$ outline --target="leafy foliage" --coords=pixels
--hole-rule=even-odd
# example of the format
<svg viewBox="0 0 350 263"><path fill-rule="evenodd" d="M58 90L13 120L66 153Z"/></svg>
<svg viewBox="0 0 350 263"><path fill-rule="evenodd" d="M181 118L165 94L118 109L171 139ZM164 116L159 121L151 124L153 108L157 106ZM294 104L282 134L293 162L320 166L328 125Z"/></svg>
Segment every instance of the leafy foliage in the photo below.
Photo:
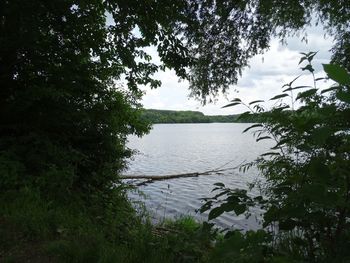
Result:
<svg viewBox="0 0 350 263"><path fill-rule="evenodd" d="M272 241L272 236L264 231L260 230L255 232L253 231L248 231L247 233L243 234L236 230L235 231L231 231L226 234L224 239L218 242L210 258L210 262L234 262L245 263L252 262L256 263L261 262L274 262L272 255L272 251L268 244ZM286 262L285 260L280 262Z"/></svg>
<svg viewBox="0 0 350 263"><path fill-rule="evenodd" d="M348 98L350 93L349 81L350 75L344 68L334 64L325 64L324 69L329 79L336 82L331 89L321 90L317 88L317 81L314 76L314 86L293 96L293 91L298 88L291 82L283 93L272 98L278 102L271 110L267 111L261 106L254 109L261 117L261 123L253 125L245 130L256 130L256 140L271 139L276 142L275 146L268 152L262 155L254 162L240 168L244 170L256 164L265 180L260 182L263 194L253 199L246 196L239 199L225 198L222 205L211 210L212 218L221 214L226 206L234 207L238 206L242 207L242 212L254 203L266 210L264 217L264 226L271 230L276 229L273 233L275 242L270 242L276 256L285 253L292 259L313 262L342 262L349 259L350 255L346 249L349 245L350 227L349 221L350 215L349 199L350 195L350 143L350 124L349 120L350 106ZM315 53L311 52L304 55L301 62L307 61L307 65L301 69L308 70L313 76L313 68L311 63ZM233 192L238 195L242 190L234 190L224 189L222 185L218 185L221 191L216 197ZM299 108L294 109L294 103L301 100L302 104ZM282 101L287 98L293 101L288 104ZM204 205L205 210L211 205L210 201Z"/></svg>
<svg viewBox="0 0 350 263"><path fill-rule="evenodd" d="M38 187L49 196L65 198L74 192L89 193L83 196L88 197L91 192L108 191L117 180L117 174L124 166L124 160L132 153L125 145L127 134L141 135L148 131L149 125L141 120L139 110L141 106L138 101L142 94L137 85L147 84L155 88L161 84L151 77L158 69L165 66L174 69L182 77L184 67L188 65L186 55L180 56L175 53L182 45L173 39L174 33L169 23L173 22L177 15L169 9L168 5L159 5L155 0L146 4L141 1L130 3L119 1L48 1L30 0L32 1L2 1L0 5L0 78L1 93L0 100L0 169L1 173L0 186L2 190L18 189L27 185ZM150 62L151 57L141 48L157 44L162 62L160 66ZM115 82L126 78L126 89ZM138 28L139 34L133 33Z"/></svg>
<svg viewBox="0 0 350 263"><path fill-rule="evenodd" d="M349 28L347 24L350 12L350 6L349 1L318 0L284 1L244 0L232 1L228 0L220 1L207 1L198 0L189 2L186 12L189 22L181 31L185 35L190 53L194 59L191 65L189 80L190 78L191 95L205 102L214 99L218 92L227 90L230 84L236 83L243 70L248 64L250 58L268 49L271 38L276 37L284 41L287 36L301 33L303 39L307 39L307 35L304 30L306 26L312 24L312 18L318 23L322 24L328 34L335 37L336 41L332 50L334 55L333 60L349 68L348 52L349 48Z"/></svg>
<svg viewBox="0 0 350 263"><path fill-rule="evenodd" d="M205 224L199 224L189 217L179 218L160 225L153 225L149 222L141 219L134 211L127 199L121 199L92 218L90 209L84 203L73 201L63 205L55 201L49 202L37 191L28 188L14 192L0 193L1 204L0 209L0 262L86 262L160 262L206 262L211 249L211 243L217 235Z"/></svg>
<svg viewBox="0 0 350 263"><path fill-rule="evenodd" d="M211 198L204 198L205 204L198 211L202 213L210 209L211 209L208 216L208 220L211 220L217 218L225 212L229 212L233 211L237 216L242 214L246 212L249 206L253 205L253 199L247 196L247 191L245 190L235 189L233 190L225 187L225 185L221 183L215 183L216 187L212 190L214 191L220 192ZM217 204L221 204L220 205L212 209L211 210L212 206Z"/></svg>

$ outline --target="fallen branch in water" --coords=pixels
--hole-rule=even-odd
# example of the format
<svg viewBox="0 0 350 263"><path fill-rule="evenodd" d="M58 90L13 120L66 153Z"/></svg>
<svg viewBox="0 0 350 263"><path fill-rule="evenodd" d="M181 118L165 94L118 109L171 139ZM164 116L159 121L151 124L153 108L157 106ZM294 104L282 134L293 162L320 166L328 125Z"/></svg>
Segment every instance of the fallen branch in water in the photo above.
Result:
<svg viewBox="0 0 350 263"><path fill-rule="evenodd" d="M163 175L156 176L158 175L128 175L120 176L120 179L139 179L156 180L162 180L178 178L185 177L196 177L202 173L184 173L182 174Z"/></svg>
<svg viewBox="0 0 350 263"><path fill-rule="evenodd" d="M146 184L151 183L154 181L166 180L179 178L194 177L205 175L219 174L221 172L232 170L236 169L241 166L243 162L239 165L234 167L219 169L224 166L222 166L217 169L210 170L202 172L184 173L180 174L162 175L156 176L158 175L124 175L120 176L120 179L143 179L147 180L136 185L138 186Z"/></svg>

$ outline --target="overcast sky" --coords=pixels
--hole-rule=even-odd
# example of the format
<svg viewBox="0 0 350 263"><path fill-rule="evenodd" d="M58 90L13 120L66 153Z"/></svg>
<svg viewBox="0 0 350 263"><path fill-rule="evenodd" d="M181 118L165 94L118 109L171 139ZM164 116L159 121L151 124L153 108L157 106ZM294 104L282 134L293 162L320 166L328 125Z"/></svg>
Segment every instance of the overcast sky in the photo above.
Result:
<svg viewBox="0 0 350 263"><path fill-rule="evenodd" d="M267 100L275 95L280 93L282 85L289 82L302 72L299 69L298 63L301 57L300 52L318 51L313 63L316 69L316 75L323 76L321 63L329 63L330 57L330 49L332 45L332 38L324 38L324 31L319 27L312 27L307 30L308 38L308 43L303 42L297 37L289 38L286 45L282 45L278 39L274 39L269 50L262 55L258 55L250 60L250 68L245 69L241 78L239 79L238 84L232 87L226 98L220 95L216 104L210 104L203 107L199 102L189 97L188 82L184 81L180 82L174 72L169 70L157 73L155 77L162 81L162 87L152 90L145 88L145 94L142 101L144 108L178 110L197 110L202 112L207 115L223 115L239 113L246 110L240 106L221 109L221 107L227 104L229 100L237 97L247 102L259 99ZM311 85L307 76L298 79L299 85ZM159 60L154 49L150 48L148 50L155 61Z"/></svg>

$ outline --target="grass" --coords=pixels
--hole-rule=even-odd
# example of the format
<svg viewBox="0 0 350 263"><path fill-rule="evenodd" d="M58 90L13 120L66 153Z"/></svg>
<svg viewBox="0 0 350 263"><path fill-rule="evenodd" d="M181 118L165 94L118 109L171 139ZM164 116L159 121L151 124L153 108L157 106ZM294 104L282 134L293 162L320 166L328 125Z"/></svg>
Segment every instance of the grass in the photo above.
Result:
<svg viewBox="0 0 350 263"><path fill-rule="evenodd" d="M96 205L88 209L81 203L77 201L64 203L58 203L50 202L41 197L39 193L31 189L22 189L21 191L0 194L0 256L0 262L102 262L187 262L206 262L212 246L213 233L207 225L200 224L190 217L182 217L174 221L168 220L154 227L149 221L139 217L131 208L126 199L119 198L113 206L100 208Z"/></svg>
<svg viewBox="0 0 350 263"><path fill-rule="evenodd" d="M33 189L26 188L15 192L0 193L0 262L8 263L31 262L106 263L112 262L139 263L161 263L174 262L178 263L211 262L301 262L302 257L298 251L290 249L291 236L287 236L278 242L278 246L273 252L272 236L262 230L242 233L237 230L229 231L224 235L213 230L211 225L205 222L199 223L189 216L180 217L174 220L167 219L157 225L152 225L148 219L137 215L126 198L117 194L114 199L110 199L107 205L103 202L93 201L88 205L77 198L72 198L70 202L63 202L59 203L48 201Z"/></svg>

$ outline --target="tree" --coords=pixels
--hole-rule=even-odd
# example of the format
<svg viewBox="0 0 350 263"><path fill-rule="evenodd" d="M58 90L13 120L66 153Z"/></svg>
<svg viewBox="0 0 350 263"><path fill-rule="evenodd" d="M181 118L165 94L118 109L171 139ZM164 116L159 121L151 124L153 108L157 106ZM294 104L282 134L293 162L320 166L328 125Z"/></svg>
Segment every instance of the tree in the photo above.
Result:
<svg viewBox="0 0 350 263"><path fill-rule="evenodd" d="M141 106L138 101L141 95L137 85L148 84L152 87L157 87L161 84L151 76L162 66L173 67L180 76L188 62L186 57L177 54L181 45L175 41L171 24L177 16L172 10L178 3L152 1L147 3L140 1L60 1L8 1L0 2L0 130L1 190L17 189L26 185L33 185L48 194L59 194L63 196L73 191L89 193L93 191L107 189L117 180L117 174L124 166L124 160L132 153L125 146L127 134L141 135L147 131L148 125L140 120L138 110ZM156 65L150 62L150 57L141 49L150 45L157 45L164 65ZM127 88L120 87L115 81L127 79ZM106 16L112 17L113 23L107 24ZM139 34L133 33L138 28Z"/></svg>
<svg viewBox="0 0 350 263"><path fill-rule="evenodd" d="M187 40L187 46L194 61L190 70L190 83L191 95L205 102L214 99L218 92L227 90L231 84L236 83L242 71L248 64L251 57L263 52L269 48L269 43L272 37L277 37L283 42L289 36L301 32L303 38L307 37L307 33L302 31L314 21L323 25L327 33L336 39L333 49L333 62L338 62L350 69L348 65L349 57L347 52L349 44L349 30L348 23L350 16L350 2L345 0L340 1L328 0L298 0L292 1L266 0L210 1L196 0L198 1L188 1L188 6L186 10L186 16L190 18L190 22L182 31Z"/></svg>
<svg viewBox="0 0 350 263"><path fill-rule="evenodd" d="M254 113L260 115L261 123L254 124L244 131L254 130L257 141L264 140L270 140L275 141L275 145L267 152L263 154L254 162L245 165L240 167L245 171L252 166L257 166L264 180L260 180L259 185L262 195L253 198L247 195L246 191L237 189L233 190L225 188L223 184L217 184L220 193L210 200L202 207L202 211L210 209L217 201L219 197L226 196L224 202L209 212L209 219L215 218L226 211L233 211L237 214L241 214L247 211L250 206L259 205L266 211L263 217L266 234L259 232L253 235L264 237L257 243L250 243L246 246L255 245L260 248L265 247L265 257L281 257L285 260L293 260L307 262L344 262L350 258L348 250L349 245L350 227L349 221L350 215L349 199L350 195L350 160L349 156L350 144L349 134L350 130L350 75L344 68L334 64L323 64L327 77L336 83L327 89L319 89L317 84L325 79L314 79L312 86L305 85L299 86L295 85L295 79L283 86L283 92L272 98L276 103L272 110L266 110L259 100L246 105L238 99L234 100L235 105L243 104L248 106ZM308 71L312 74L314 70L311 62L316 53L310 52L302 57L300 63L306 63L301 70ZM302 107L294 108L295 102L302 102ZM235 250L235 245L230 248Z"/></svg>

